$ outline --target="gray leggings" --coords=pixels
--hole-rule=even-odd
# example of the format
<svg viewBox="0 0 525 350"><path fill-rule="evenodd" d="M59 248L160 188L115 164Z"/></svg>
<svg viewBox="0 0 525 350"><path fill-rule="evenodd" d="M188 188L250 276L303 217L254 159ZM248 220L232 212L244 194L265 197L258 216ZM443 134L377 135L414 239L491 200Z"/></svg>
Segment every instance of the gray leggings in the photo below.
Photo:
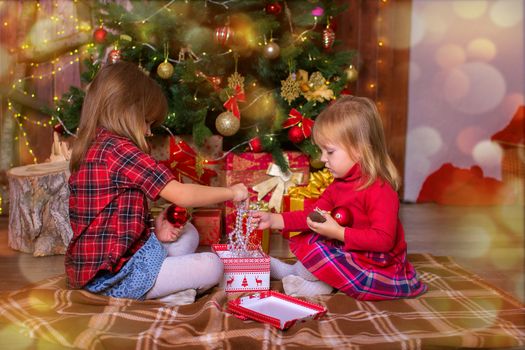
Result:
<svg viewBox="0 0 525 350"><path fill-rule="evenodd" d="M218 284L223 276L223 265L220 259L216 254L207 252L199 253L195 253L199 243L199 235L196 229L191 223L187 223L184 227L181 235L177 241L170 243L162 243L169 253L163 263L154 285L147 293L145 299L151 299L158 298L187 289L195 289L200 293Z"/></svg>

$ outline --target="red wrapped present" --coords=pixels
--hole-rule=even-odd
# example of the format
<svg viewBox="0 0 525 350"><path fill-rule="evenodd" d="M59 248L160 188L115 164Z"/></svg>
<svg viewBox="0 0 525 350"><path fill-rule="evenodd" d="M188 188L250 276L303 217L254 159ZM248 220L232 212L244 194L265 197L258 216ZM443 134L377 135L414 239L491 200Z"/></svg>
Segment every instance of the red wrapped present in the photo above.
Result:
<svg viewBox="0 0 525 350"><path fill-rule="evenodd" d="M273 162L271 154L267 153L258 153L246 152L239 154L231 153L227 155L225 162L225 184L228 186L242 182L249 188L251 194L250 199L252 202L261 201L268 203L269 210L280 212L282 207L281 203L282 197L287 188L293 185L301 184L305 184L309 175L309 161L307 156L299 152L285 152L290 168L290 174L279 174L279 169ZM226 233L231 232L235 224L235 208L232 202L226 202L225 209L225 223ZM269 238L270 234L269 229L265 232L255 234L262 237L263 247L264 251L269 252ZM268 243L268 248L263 245L266 239ZM270 207L273 203L274 207Z"/></svg>
<svg viewBox="0 0 525 350"><path fill-rule="evenodd" d="M220 241L222 229L222 210L217 208L201 208L193 210L191 222L196 228L199 233L200 238L199 243L201 245L211 246L211 245L219 243Z"/></svg>
<svg viewBox="0 0 525 350"><path fill-rule="evenodd" d="M205 185L218 186L222 186L224 182L223 160L219 160L223 153L223 140L222 136L214 135L206 139L202 147L197 147L194 143L191 136L185 135L182 136L160 135L148 139L151 154L155 159L164 163L173 171L179 181L187 183L197 183Z"/></svg>
<svg viewBox="0 0 525 350"><path fill-rule="evenodd" d="M224 288L226 292L245 292L264 291L269 290L270 282L270 257L260 250L252 251L250 256L244 257L236 257L228 250L226 244L217 244L212 246L213 251L219 256L223 263L224 267L224 276L218 287Z"/></svg>
<svg viewBox="0 0 525 350"><path fill-rule="evenodd" d="M325 167L323 170L312 173L306 186L300 186L290 187L287 194L283 197L283 212L302 210L312 211L320 195L333 180L332 174ZM286 238L289 238L300 233L301 232L292 232L284 231L282 235Z"/></svg>

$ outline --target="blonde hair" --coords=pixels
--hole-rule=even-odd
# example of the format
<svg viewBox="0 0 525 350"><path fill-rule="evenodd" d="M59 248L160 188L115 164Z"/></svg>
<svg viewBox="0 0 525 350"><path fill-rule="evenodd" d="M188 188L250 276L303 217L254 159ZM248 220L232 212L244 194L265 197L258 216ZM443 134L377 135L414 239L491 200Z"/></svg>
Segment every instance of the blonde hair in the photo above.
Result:
<svg viewBox="0 0 525 350"><path fill-rule="evenodd" d="M149 122L159 126L164 120L168 111L167 101L159 85L152 79L145 74L133 63L121 61L116 63L107 65L100 69L94 79L89 85L84 100L76 139L73 145L70 166L71 171L77 170L89 147L95 138L97 127L102 127L115 134L128 138L139 148L146 153L149 149L144 133Z"/></svg>
<svg viewBox="0 0 525 350"><path fill-rule="evenodd" d="M383 127L377 108L373 101L364 97L344 96L322 111L316 119L313 130L313 139L316 144L321 145L336 143L345 149L349 155L357 154L360 158L357 159L365 176L364 182L358 189L363 189L370 186L378 177L387 182L397 191L400 186L400 178L387 150Z"/></svg>

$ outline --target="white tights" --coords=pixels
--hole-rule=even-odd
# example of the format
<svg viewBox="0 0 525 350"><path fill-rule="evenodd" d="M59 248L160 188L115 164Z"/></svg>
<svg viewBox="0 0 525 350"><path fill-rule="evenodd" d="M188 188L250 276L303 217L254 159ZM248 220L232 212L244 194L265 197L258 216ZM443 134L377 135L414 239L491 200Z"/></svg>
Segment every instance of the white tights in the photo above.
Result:
<svg viewBox="0 0 525 350"><path fill-rule="evenodd" d="M219 283L223 275L223 265L220 259L216 254L207 252L201 253L195 253L199 243L199 235L196 229L191 223L187 223L184 227L181 235L176 242L168 243L162 243L169 253L164 261L154 285L147 293L145 297L147 299L159 298L174 293L188 289L195 289L199 292L203 292Z"/></svg>

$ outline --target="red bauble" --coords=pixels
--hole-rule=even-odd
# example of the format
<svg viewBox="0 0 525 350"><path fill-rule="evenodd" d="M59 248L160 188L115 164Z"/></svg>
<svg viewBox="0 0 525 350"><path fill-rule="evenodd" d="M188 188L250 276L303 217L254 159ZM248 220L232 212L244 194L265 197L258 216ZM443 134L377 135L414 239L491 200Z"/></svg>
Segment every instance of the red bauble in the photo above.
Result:
<svg viewBox="0 0 525 350"><path fill-rule="evenodd" d="M278 2L275 2L267 4L265 8L267 13L270 14L276 15L280 13L282 9L282 7Z"/></svg>
<svg viewBox="0 0 525 350"><path fill-rule="evenodd" d="M352 95L352 93L349 89L345 88L342 91L341 89L340 95Z"/></svg>
<svg viewBox="0 0 525 350"><path fill-rule="evenodd" d="M54 125L53 128L54 132L58 132L57 133L62 135L63 133L64 135L65 130L63 125L59 123L59 124Z"/></svg>
<svg viewBox="0 0 525 350"><path fill-rule="evenodd" d="M115 49L109 52L108 59L110 63L115 63L119 61L120 61L121 57L121 52L119 49Z"/></svg>
<svg viewBox="0 0 525 350"><path fill-rule="evenodd" d="M330 27L326 27L323 31L322 33L322 37L323 47L325 50L330 50L332 47L334 43L335 39L335 34L334 30Z"/></svg>
<svg viewBox="0 0 525 350"><path fill-rule="evenodd" d="M230 26L224 26L220 27L215 28L215 39L216 43L222 46L227 46L225 45L229 44L233 37L233 32Z"/></svg>
<svg viewBox="0 0 525 350"><path fill-rule="evenodd" d="M173 204L167 209L166 214L166 218L174 227L178 228L184 226L185 224L188 220L188 213L186 209L182 207L180 207L174 204Z"/></svg>
<svg viewBox="0 0 525 350"><path fill-rule="evenodd" d="M261 140L259 137L254 137L256 138L251 139L248 144L251 151L257 153L262 152L263 148Z"/></svg>
<svg viewBox="0 0 525 350"><path fill-rule="evenodd" d="M348 208L340 206L335 208L331 211L332 218L333 217L338 224L342 226L351 226L353 219L351 212Z"/></svg>
<svg viewBox="0 0 525 350"><path fill-rule="evenodd" d="M107 31L102 27L99 27L99 28L95 30L93 34L93 38L96 43L100 44L104 43L105 40L107 35Z"/></svg>
<svg viewBox="0 0 525 350"><path fill-rule="evenodd" d="M293 143L299 143L305 139L305 137L302 130L299 126L293 126L289 129L288 134L288 136L289 140Z"/></svg>

